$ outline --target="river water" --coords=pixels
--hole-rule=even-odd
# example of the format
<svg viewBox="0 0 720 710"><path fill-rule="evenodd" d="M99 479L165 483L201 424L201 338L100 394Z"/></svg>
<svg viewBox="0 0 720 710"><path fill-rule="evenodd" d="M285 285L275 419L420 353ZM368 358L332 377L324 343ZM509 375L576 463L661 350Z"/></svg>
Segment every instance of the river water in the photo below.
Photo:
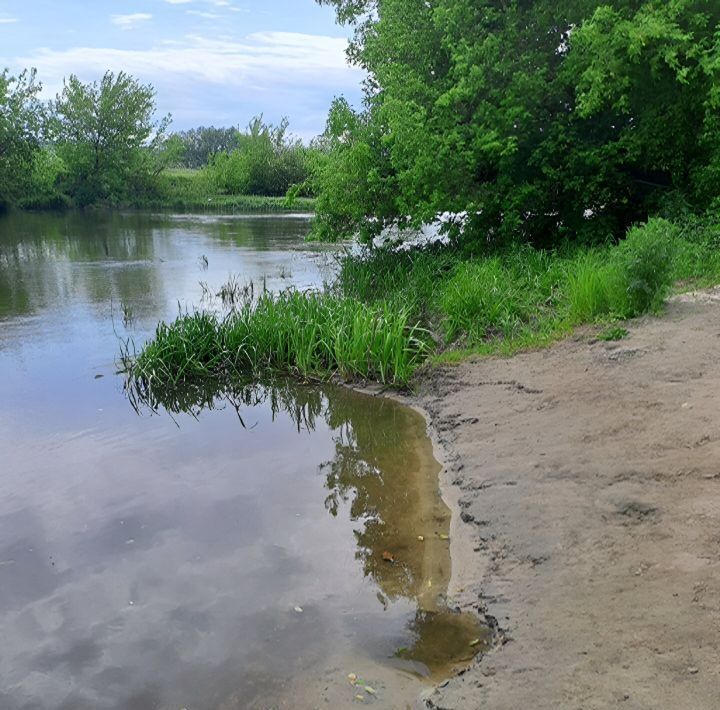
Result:
<svg viewBox="0 0 720 710"><path fill-rule="evenodd" d="M421 416L395 403L333 387L306 387L285 383L218 394L212 407L185 413L135 411L126 398L116 364L121 341L144 342L158 322L201 303L230 277L264 283L270 289L317 287L334 275L332 252L303 242L309 224L306 216L239 216L227 217L73 213L65 215L12 214L0 218L0 639L0 707L4 710L205 709L349 707L365 704L405 708L430 678L439 678L472 656L483 633L474 617L449 613L443 603L450 575L449 512L438 494L438 470Z"/></svg>

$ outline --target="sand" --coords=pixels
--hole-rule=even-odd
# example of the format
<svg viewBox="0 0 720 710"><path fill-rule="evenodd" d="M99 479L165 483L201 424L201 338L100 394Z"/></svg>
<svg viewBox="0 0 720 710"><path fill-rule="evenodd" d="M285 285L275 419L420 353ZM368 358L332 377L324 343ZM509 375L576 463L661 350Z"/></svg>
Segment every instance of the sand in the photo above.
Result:
<svg viewBox="0 0 720 710"><path fill-rule="evenodd" d="M465 673L426 693L421 704L433 709L540 710L544 708L720 709L720 290L673 298L663 315L630 322L628 338L607 344L586 331L548 349L504 359L483 359L427 371L412 402L426 412L444 466L443 494L454 510L450 541L454 564L449 596L462 610L475 609L498 624L496 646Z"/></svg>

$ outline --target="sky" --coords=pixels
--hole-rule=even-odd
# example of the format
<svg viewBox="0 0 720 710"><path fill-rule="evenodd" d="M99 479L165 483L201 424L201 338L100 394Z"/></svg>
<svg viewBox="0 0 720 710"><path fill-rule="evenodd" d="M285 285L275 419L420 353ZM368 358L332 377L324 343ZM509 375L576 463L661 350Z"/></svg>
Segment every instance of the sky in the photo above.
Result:
<svg viewBox="0 0 720 710"><path fill-rule="evenodd" d="M172 114L174 131L205 125L245 127L252 117L261 113L274 124L287 115L291 132L307 140L322 132L332 97L343 94L356 106L360 101L362 73L346 63L345 52L350 30L335 23L333 11L310 0L0 0L0 70L7 67L14 74L25 68L36 67L45 98L52 98L62 87L63 78L75 73L82 81L97 80L106 70L125 71L156 88L159 115Z"/></svg>

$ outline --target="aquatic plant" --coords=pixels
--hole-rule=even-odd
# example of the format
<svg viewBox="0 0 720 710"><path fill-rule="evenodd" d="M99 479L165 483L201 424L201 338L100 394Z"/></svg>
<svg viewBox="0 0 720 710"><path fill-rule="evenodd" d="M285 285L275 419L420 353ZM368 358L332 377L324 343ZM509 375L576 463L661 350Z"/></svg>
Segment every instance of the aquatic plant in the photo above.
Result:
<svg viewBox="0 0 720 710"><path fill-rule="evenodd" d="M379 302L370 307L357 300L327 293L287 291L277 295L265 291L255 298L244 295L232 302L233 308L224 316L204 311L181 314L173 323L160 322L153 337L134 357L126 346L122 358L122 370L126 373L128 385L141 397L155 387L183 387L209 378L226 381L237 379L259 379L277 375L326 379L337 376L345 380L368 379L399 386L406 386L415 370L429 352L427 333L412 320L410 308L390 302Z"/></svg>

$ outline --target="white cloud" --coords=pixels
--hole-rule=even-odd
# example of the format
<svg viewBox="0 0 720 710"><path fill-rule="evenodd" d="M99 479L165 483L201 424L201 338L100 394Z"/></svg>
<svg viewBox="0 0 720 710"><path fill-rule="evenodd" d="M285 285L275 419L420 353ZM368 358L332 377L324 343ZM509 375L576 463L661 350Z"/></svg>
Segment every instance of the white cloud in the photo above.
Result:
<svg viewBox="0 0 720 710"><path fill-rule="evenodd" d="M347 65L345 53L347 38L280 32L263 32L249 35L241 39L226 37L178 36L170 40L158 39L154 45L144 49L127 49L104 47L76 47L63 50L39 48L25 56L0 59L12 68L36 67L43 84L43 95L49 99L62 90L63 78L75 73L83 81L97 80L107 70L128 72L143 82L153 84L157 90L159 113L172 112L175 126L245 124L253 114L264 112L267 118L275 121L284 115L290 116L292 129L304 137L311 137L322 130L331 97L338 94L357 96L364 73Z"/></svg>
<svg viewBox="0 0 720 710"><path fill-rule="evenodd" d="M121 28L126 30L133 29L137 24L151 20L153 16L147 13L132 13L134 14L117 15L113 15L111 19L112 23Z"/></svg>
<svg viewBox="0 0 720 710"><path fill-rule="evenodd" d="M347 40L343 38L281 32L262 32L249 35L241 41L225 39L213 39L192 35L182 44L162 43L144 50L91 47L78 47L65 50L39 49L30 55L16 58L13 63L22 66L35 66L44 79L46 86L61 83L63 77L73 73L89 77L101 74L107 69L121 69L147 80L174 74L185 79L196 79L213 84L233 86L292 84L309 82L318 85L337 84L340 78L349 83L358 81L359 73L348 66L345 55Z"/></svg>
<svg viewBox="0 0 720 710"><path fill-rule="evenodd" d="M215 13L196 10L186 10L187 14L199 17L205 19L217 19L221 17L221 16Z"/></svg>
<svg viewBox="0 0 720 710"><path fill-rule="evenodd" d="M7 17L0 17L0 24L13 24L18 22L18 18L14 17L9 17L5 16Z"/></svg>

